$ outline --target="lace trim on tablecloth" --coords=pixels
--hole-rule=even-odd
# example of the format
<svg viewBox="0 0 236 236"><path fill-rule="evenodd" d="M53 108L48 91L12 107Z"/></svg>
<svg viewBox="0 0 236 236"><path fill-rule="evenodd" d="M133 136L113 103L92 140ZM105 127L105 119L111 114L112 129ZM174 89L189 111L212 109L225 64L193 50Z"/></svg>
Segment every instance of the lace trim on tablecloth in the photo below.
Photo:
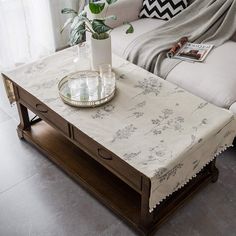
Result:
<svg viewBox="0 0 236 236"><path fill-rule="evenodd" d="M223 152L229 148L234 146L233 145L233 144L229 145L228 145L222 148L209 160L204 164L200 170L186 181L180 185L171 193L166 196L159 201L153 208L149 209L149 211L150 213L167 198L176 192L187 184L201 172L204 168L218 156Z"/></svg>

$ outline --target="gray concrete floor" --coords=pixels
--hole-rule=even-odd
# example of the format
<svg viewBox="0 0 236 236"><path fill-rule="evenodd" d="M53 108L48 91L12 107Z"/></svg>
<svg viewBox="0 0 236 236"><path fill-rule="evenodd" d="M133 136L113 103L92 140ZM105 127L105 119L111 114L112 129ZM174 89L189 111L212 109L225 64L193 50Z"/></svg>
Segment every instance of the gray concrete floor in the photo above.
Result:
<svg viewBox="0 0 236 236"><path fill-rule="evenodd" d="M36 150L25 142L18 139L16 132L16 127L18 123L16 108L10 106L6 97L1 80L0 85L0 236L86 236L131 236L136 235L129 227L87 193L78 185L74 182ZM218 158L217 165L220 171L220 176L218 182L214 184L210 184L196 194L194 198L176 212L159 230L155 235L160 236L236 236L236 157L234 149L230 149Z"/></svg>

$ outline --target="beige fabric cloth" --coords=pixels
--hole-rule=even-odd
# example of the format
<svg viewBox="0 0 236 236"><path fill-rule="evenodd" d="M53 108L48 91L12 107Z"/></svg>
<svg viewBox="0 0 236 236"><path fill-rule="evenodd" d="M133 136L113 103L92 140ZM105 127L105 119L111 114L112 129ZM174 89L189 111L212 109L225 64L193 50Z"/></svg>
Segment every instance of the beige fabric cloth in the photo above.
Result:
<svg viewBox="0 0 236 236"><path fill-rule="evenodd" d="M72 63L77 52L76 48L70 48L41 60L19 68L5 74L11 79L43 102L73 125L111 151L151 180L151 189L149 202L150 212L165 198L183 186L220 152L231 145L236 133L236 124L233 114L229 111L216 107L172 84L116 56L113 56L113 67L117 77L117 92L115 98L107 104L98 108L84 109L73 108L64 104L58 94L57 86L60 79L69 73L76 71L83 65Z"/></svg>
<svg viewBox="0 0 236 236"><path fill-rule="evenodd" d="M9 80L3 75L1 76L0 74L0 79L3 79L3 81L6 93L10 103L11 104L15 102L15 96L13 86L10 80Z"/></svg>

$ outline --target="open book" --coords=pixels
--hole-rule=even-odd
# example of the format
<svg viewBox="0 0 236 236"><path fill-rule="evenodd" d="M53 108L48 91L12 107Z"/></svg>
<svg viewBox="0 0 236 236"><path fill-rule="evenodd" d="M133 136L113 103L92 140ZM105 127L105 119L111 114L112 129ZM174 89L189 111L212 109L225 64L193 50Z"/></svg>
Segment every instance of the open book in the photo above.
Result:
<svg viewBox="0 0 236 236"><path fill-rule="evenodd" d="M190 43L188 42L186 37L184 37L175 45L171 48L171 49L167 54L168 57L171 58L179 59L184 60L195 61L200 62L204 61L207 56L213 47L213 45L201 44Z"/></svg>

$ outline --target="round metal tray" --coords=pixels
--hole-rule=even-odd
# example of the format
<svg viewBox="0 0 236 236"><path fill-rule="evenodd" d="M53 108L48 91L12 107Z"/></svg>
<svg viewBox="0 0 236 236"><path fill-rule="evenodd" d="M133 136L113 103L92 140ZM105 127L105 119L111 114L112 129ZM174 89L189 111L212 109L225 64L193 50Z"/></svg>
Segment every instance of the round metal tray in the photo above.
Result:
<svg viewBox="0 0 236 236"><path fill-rule="evenodd" d="M116 89L115 82L115 78L110 78L106 79L100 77L98 72L94 71L80 71L75 73L74 73L62 78L58 85L59 92L60 96L65 103L72 106L79 107L94 107L99 106L110 101L114 97Z"/></svg>

